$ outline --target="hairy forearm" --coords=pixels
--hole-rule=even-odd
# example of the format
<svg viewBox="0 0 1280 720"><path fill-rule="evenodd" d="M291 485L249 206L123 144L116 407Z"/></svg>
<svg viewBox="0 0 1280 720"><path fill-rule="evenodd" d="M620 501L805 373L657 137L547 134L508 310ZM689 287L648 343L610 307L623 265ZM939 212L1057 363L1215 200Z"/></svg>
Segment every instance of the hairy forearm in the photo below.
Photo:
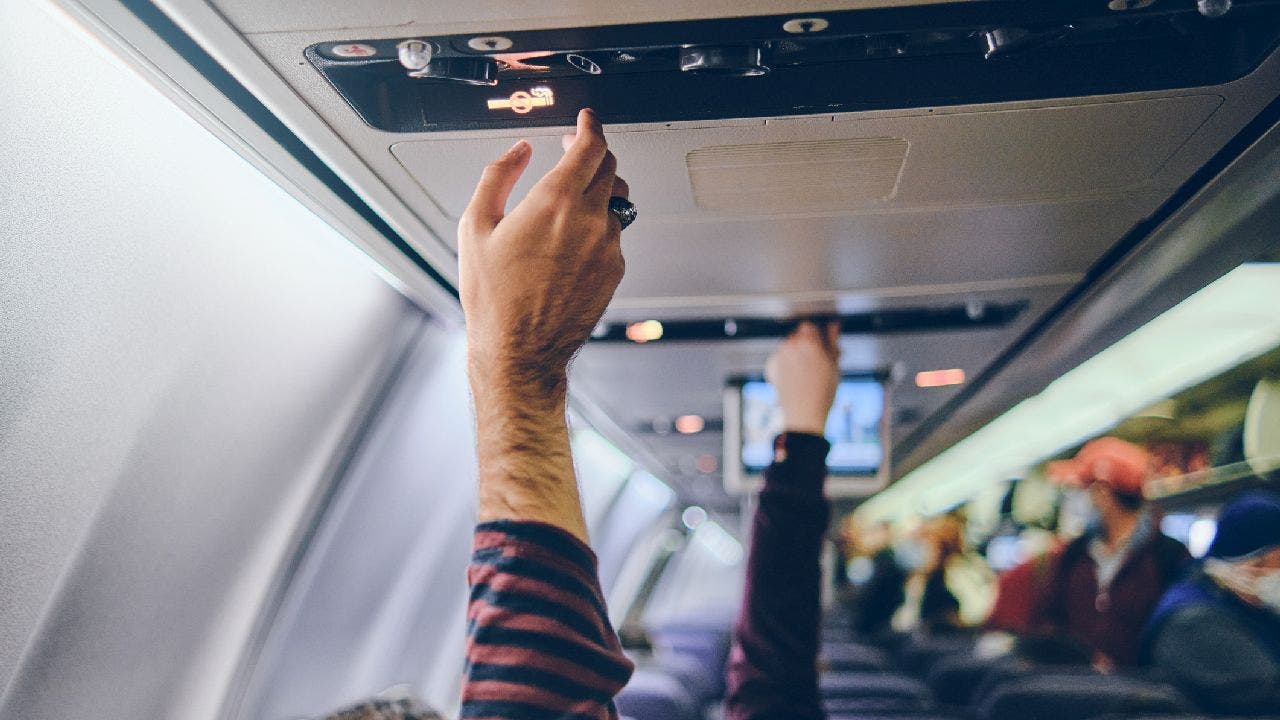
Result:
<svg viewBox="0 0 1280 720"><path fill-rule="evenodd" d="M479 462L479 517L482 522L498 520L527 520L543 522L560 527L586 542L587 532L581 510L566 418L566 402L563 383L524 383L519 372L472 362L471 379L477 426L477 451Z"/></svg>

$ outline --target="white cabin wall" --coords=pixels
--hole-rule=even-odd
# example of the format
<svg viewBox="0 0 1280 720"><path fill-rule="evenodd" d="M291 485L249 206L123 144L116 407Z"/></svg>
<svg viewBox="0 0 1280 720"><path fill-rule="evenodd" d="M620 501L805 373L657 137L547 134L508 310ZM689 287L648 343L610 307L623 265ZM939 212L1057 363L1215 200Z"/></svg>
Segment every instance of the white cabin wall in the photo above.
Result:
<svg viewBox="0 0 1280 720"><path fill-rule="evenodd" d="M367 258L160 94L56 9L40 1L0 2L0 358L0 718L216 718L277 576L353 432L422 321L421 315L383 281Z"/></svg>

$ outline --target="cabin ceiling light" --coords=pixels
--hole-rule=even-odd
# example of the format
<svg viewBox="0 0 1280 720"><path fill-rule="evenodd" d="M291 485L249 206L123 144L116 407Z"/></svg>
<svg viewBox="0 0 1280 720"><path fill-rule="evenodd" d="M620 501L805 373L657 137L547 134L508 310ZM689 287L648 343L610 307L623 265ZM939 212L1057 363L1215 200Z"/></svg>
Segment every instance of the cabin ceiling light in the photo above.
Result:
<svg viewBox="0 0 1280 720"><path fill-rule="evenodd" d="M858 514L869 521L933 514L967 501L984 487L1024 473L1042 461L1106 431L1154 403L1215 376L1280 345L1280 314L1273 310L1280 302L1280 263L1251 263L1242 265L1053 382L1039 394L1029 398L910 473L861 507Z"/></svg>
<svg viewBox="0 0 1280 720"><path fill-rule="evenodd" d="M663 328L662 323L656 320L648 320L629 324L626 329L626 338L636 343L644 343L658 340L662 338L663 334Z"/></svg>
<svg viewBox="0 0 1280 720"><path fill-rule="evenodd" d="M959 385L965 383L966 375L963 369L955 368L918 372L915 378L916 385L921 388L929 388Z"/></svg>
<svg viewBox="0 0 1280 720"><path fill-rule="evenodd" d="M675 428L679 433L689 435L701 432L705 427L705 420L701 416L694 414L679 416L675 421Z"/></svg>

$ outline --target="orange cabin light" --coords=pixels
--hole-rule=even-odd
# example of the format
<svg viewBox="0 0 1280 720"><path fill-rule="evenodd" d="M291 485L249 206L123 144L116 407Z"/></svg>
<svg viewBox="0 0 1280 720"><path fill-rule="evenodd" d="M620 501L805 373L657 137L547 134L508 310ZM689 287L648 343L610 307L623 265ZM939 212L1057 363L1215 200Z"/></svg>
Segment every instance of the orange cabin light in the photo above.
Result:
<svg viewBox="0 0 1280 720"><path fill-rule="evenodd" d="M963 369L956 368L921 372L916 374L916 386L923 388L949 386L963 384L967 378Z"/></svg>
<svg viewBox="0 0 1280 720"><path fill-rule="evenodd" d="M705 421L700 415L684 415L679 417L675 420L674 425L677 431L682 434L695 434L702 431L705 427Z"/></svg>
<svg viewBox="0 0 1280 720"><path fill-rule="evenodd" d="M633 323L628 325L626 329L626 337L630 340L637 343L642 343L659 340L663 335L663 326L659 321L653 320Z"/></svg>

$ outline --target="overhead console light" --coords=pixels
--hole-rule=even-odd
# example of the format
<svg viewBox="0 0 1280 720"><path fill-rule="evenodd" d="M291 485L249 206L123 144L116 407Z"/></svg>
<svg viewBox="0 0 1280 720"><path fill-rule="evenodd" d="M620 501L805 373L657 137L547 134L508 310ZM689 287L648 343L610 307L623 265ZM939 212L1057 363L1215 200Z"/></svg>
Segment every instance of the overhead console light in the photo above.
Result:
<svg viewBox="0 0 1280 720"><path fill-rule="evenodd" d="M634 323L627 326L625 332L626 339L636 343L645 343L659 340L663 337L664 331L663 324L656 320L648 320Z"/></svg>
<svg viewBox="0 0 1280 720"><path fill-rule="evenodd" d="M679 65L681 72L693 72L745 77L766 75L770 69L765 63L762 48L758 46L730 46L728 47L681 47Z"/></svg>
<svg viewBox="0 0 1280 720"><path fill-rule="evenodd" d="M1027 307L1026 302L988 303L982 314L970 314L965 304L928 307L894 308L811 319L838 322L841 334L885 334L910 332L979 330L1005 326L1015 320ZM740 317L730 318L650 320L630 323L601 323L592 331L591 340L596 343L623 342L643 343L661 339L665 342L694 341L746 341L754 339L784 337L794 330L798 322L795 318L746 318Z"/></svg>
<svg viewBox="0 0 1280 720"><path fill-rule="evenodd" d="M565 61L570 65L590 75L600 75L603 71L601 65L584 54L569 53L565 57Z"/></svg>

